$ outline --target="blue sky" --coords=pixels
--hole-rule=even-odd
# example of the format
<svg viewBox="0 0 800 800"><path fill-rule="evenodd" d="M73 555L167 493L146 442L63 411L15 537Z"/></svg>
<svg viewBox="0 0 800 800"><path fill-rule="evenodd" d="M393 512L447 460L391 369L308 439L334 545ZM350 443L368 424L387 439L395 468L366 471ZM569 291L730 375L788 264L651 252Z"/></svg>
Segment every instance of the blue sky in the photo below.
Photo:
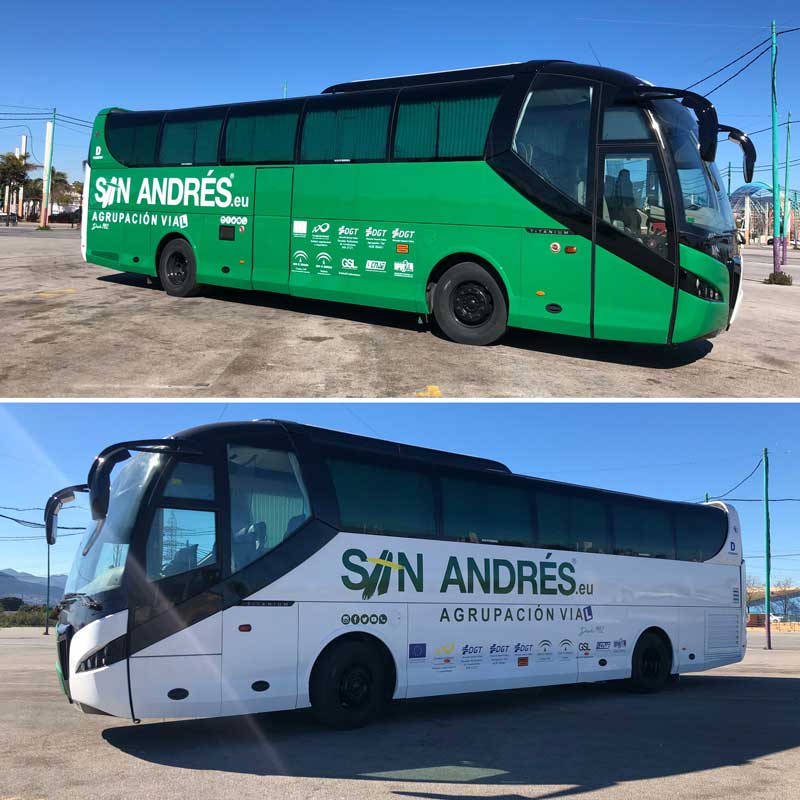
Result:
<svg viewBox="0 0 800 800"><path fill-rule="evenodd" d="M725 0L707 0L703 3L681 0L653 5L612 2L533 3L517 0L488 6L474 0L408 1L401 3L308 0L304 3L183 0L122 3L41 0L36 6L36 24L23 21L3 45L6 70L1 100L7 104L58 108L60 113L91 120L100 108L115 105L131 108L175 107L280 96L284 79L291 95L315 94L328 84L345 80L548 57L595 63L595 53L602 64L634 73L657 84L685 86L706 75L765 38L772 18L782 27L800 26L800 6L787 0L741 5ZM769 61L766 56L713 96L722 120L750 132L770 124ZM789 79L800 73L800 31L780 38L779 93L781 120L792 107L800 121L800 83ZM61 126L56 136L56 165L79 179L87 141L86 133ZM18 145L20 129L3 129L10 121L0 121L0 153ZM719 149L720 168L742 162L738 148L725 142ZM769 163L771 140L769 133L756 136L760 166ZM44 123L32 123L33 153L42 159ZM800 153L800 127L795 127L795 152ZM800 166L789 181L800 189ZM783 160L785 127L781 129L780 153ZM709 90L721 79L713 79L699 88ZM768 170L756 174L771 182ZM734 173L734 187L742 180Z"/></svg>
<svg viewBox="0 0 800 800"><path fill-rule="evenodd" d="M670 499L693 500L728 491L754 468L765 446L770 449L771 497L800 497L800 434L797 404L729 403L559 403L415 403L107 403L7 403L0 406L0 506L41 507L50 493L66 485L84 481L92 459L105 446L120 440L168 435L201 423L274 417L288 419L404 442L499 459L520 473ZM46 553L44 539L32 542L2 541L8 537L40 534L0 519L0 567L44 574ZM772 509L773 555L800 553L800 503L774 503ZM739 503L749 573L764 574L763 504ZM53 573L67 571L79 537L62 537L51 552ZM774 560L773 576L800 579L800 557L781 557ZM761 497L762 479L760 471L731 496L750 498ZM80 525L87 519L85 510L64 511L61 525ZM40 521L42 512L0 512Z"/></svg>

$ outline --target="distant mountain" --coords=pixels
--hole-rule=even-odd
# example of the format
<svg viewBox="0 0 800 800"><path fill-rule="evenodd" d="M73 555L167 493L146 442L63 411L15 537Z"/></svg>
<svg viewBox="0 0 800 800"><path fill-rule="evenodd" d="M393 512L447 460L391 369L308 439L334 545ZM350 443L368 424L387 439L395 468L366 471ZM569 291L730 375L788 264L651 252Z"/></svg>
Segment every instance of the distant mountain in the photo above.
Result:
<svg viewBox="0 0 800 800"><path fill-rule="evenodd" d="M13 596L23 598L26 603L44 603L46 595L47 578L17 571L9 568L0 570L0 597ZM58 602L63 595L67 576L62 574L51 575L50 590L51 603Z"/></svg>

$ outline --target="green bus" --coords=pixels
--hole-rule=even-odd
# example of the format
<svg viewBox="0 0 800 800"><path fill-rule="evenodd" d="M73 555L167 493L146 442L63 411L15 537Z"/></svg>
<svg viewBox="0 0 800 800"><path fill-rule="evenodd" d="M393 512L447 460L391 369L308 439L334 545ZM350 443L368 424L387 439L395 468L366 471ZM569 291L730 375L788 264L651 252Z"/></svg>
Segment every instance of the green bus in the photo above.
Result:
<svg viewBox="0 0 800 800"><path fill-rule="evenodd" d="M562 61L534 61L333 85L317 96L163 111L102 110L94 124L87 167L82 250L87 262L158 278L167 293L185 298L209 284L401 310L432 317L445 336L462 343L491 344L510 326L608 340L672 344L715 335L731 325L741 299L741 265L733 215L714 159L720 131L742 146L747 178L755 162L755 148L743 132L719 123L712 103L691 91L654 86L620 71Z"/></svg>

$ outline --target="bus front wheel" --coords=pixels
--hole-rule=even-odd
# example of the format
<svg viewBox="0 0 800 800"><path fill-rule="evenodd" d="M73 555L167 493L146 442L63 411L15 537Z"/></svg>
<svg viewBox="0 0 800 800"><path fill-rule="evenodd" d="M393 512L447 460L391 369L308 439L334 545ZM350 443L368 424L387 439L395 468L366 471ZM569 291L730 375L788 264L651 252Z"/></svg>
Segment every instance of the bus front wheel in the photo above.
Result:
<svg viewBox="0 0 800 800"><path fill-rule="evenodd" d="M443 333L452 340L463 344L489 345L500 339L507 329L508 309L504 294L497 282L485 268L475 262L462 262L451 267L442 275L435 288L433 300L433 312L436 322Z"/></svg>
<svg viewBox="0 0 800 800"><path fill-rule="evenodd" d="M659 691L669 682L672 664L672 655L670 649L661 636L654 632L646 631L639 639L634 649L632 660L632 671L629 687L632 691L640 693L647 693Z"/></svg>
<svg viewBox="0 0 800 800"><path fill-rule="evenodd" d="M342 730L359 728L369 723L381 712L385 701L385 678L381 659L375 648L364 642L356 641L345 641L332 646L321 655L312 672L310 683L310 699L313 711L320 722L329 727Z"/></svg>
<svg viewBox="0 0 800 800"><path fill-rule="evenodd" d="M179 297L188 297L198 294L199 286L196 279L196 261L193 249L189 243L183 238L177 238L168 242L160 255L158 267L158 276L164 289L169 295Z"/></svg>

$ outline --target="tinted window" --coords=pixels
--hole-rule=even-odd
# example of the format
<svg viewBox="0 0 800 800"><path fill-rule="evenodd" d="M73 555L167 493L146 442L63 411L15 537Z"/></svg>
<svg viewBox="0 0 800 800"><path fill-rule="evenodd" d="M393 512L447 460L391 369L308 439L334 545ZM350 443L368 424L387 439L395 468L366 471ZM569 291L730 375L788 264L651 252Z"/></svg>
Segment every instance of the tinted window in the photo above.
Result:
<svg viewBox="0 0 800 800"><path fill-rule="evenodd" d="M217 164L219 139L224 113L223 108L213 110L168 112L165 119L159 154L159 163L167 165Z"/></svg>
<svg viewBox="0 0 800 800"><path fill-rule="evenodd" d="M527 99L514 138L513 149L533 170L563 193L579 203L586 204L588 179L588 156L591 139L591 117L592 87L579 79L541 75L535 79L532 90Z"/></svg>
<svg viewBox="0 0 800 800"><path fill-rule="evenodd" d="M466 86L460 96L453 96L451 92L445 94L440 90L409 90L401 93L399 101L393 155L398 160L421 160L441 158L478 158L483 156L488 131L501 91L502 84L494 81L489 85Z"/></svg>
<svg viewBox="0 0 800 800"><path fill-rule="evenodd" d="M379 160L385 159L392 100L389 96L382 94L374 98L326 98L309 101L304 118L301 147L301 161L324 161Z"/></svg>
<svg viewBox="0 0 800 800"><path fill-rule="evenodd" d="M295 455L277 450L232 444L228 449L228 464L231 506L231 555L233 572L239 570L276 547L301 526L310 516L310 507Z"/></svg>
<svg viewBox="0 0 800 800"><path fill-rule="evenodd" d="M173 470L164 490L164 495L173 498L188 498L212 501L214 497L213 469L210 465L187 462L179 462Z"/></svg>
<svg viewBox="0 0 800 800"><path fill-rule="evenodd" d="M727 537L727 515L722 509L705 506L685 506L681 505L674 508L677 545L677 557L682 560L693 561L702 561L710 559L720 551Z"/></svg>
<svg viewBox="0 0 800 800"><path fill-rule="evenodd" d="M443 477L440 482L442 495L443 532L446 538L460 541L534 544L532 522L528 497L526 492L514 486L504 485L488 480L452 478Z"/></svg>
<svg viewBox="0 0 800 800"><path fill-rule="evenodd" d="M346 458L330 458L328 462L339 506L342 530L358 532L392 533L433 536L436 530L432 480L429 475L408 467L392 466Z"/></svg>
<svg viewBox="0 0 800 800"><path fill-rule="evenodd" d="M615 546L614 552L621 555L675 559L675 550L671 512L669 508L652 503L623 500L613 500L611 504Z"/></svg>
<svg viewBox="0 0 800 800"><path fill-rule="evenodd" d="M604 499L580 493L542 486L535 490L535 498L537 522L537 539L539 547L602 553L611 553L610 533Z"/></svg>
<svg viewBox="0 0 800 800"><path fill-rule="evenodd" d="M291 162L294 158L295 137L299 116L299 111L288 109L284 103L237 107L232 109L227 122L225 137L225 161L230 163Z"/></svg>
<svg viewBox="0 0 800 800"><path fill-rule="evenodd" d="M652 137L642 110L634 106L620 106L609 108L605 111L603 117L603 128L602 139L607 140L647 140Z"/></svg>
<svg viewBox="0 0 800 800"><path fill-rule="evenodd" d="M106 119L105 136L108 148L112 156L118 161L129 166L152 165L156 160L156 145L159 127L163 116L162 112L111 112Z"/></svg>
<svg viewBox="0 0 800 800"><path fill-rule="evenodd" d="M155 513L148 537L146 549L146 574L152 580L158 580L216 564L216 514L212 511L206 511L172 508L158 508Z"/></svg>

